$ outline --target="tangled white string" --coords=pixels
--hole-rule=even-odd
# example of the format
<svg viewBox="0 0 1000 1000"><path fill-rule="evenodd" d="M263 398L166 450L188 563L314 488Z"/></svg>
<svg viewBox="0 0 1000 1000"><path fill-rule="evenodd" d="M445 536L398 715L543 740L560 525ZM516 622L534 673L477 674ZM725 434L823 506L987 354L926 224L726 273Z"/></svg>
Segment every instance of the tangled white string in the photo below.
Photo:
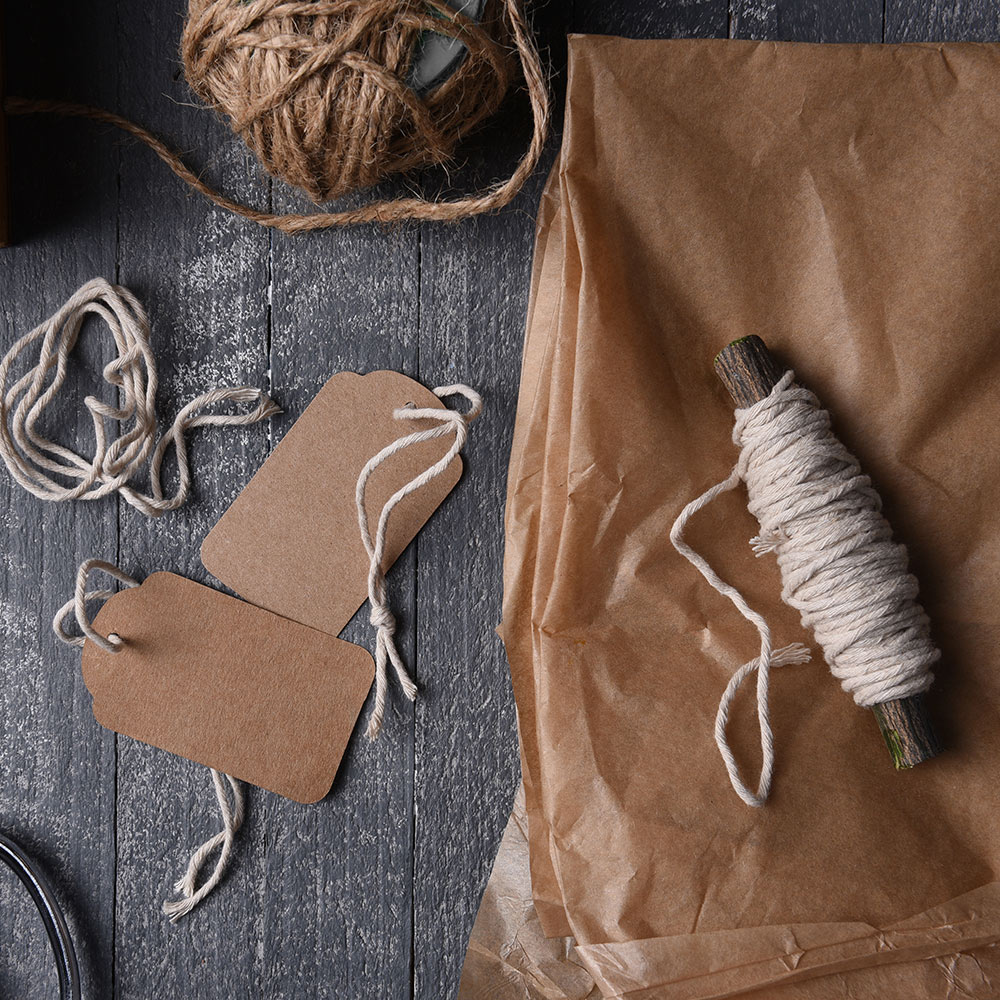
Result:
<svg viewBox="0 0 1000 1000"><path fill-rule="evenodd" d="M371 624L377 628L376 649L376 700L365 733L373 741L381 730L385 714L388 662L392 664L404 694L411 702L416 697L417 689L404 664L395 643L396 621L387 603L384 560L387 528L392 510L404 499L444 472L466 443L469 423L482 412L482 400L479 394L467 386L459 384L435 388L434 393L440 398L456 395L464 396L470 406L465 413L449 409L404 407L394 410L393 417L401 421L433 420L436 426L400 437L384 448L365 465L358 478L355 496L361 537L370 559L368 579ZM394 493L385 504L378 518L374 540L371 533L365 499L367 484L375 469L394 455L414 444L453 434L455 439L441 458Z"/></svg>
<svg viewBox="0 0 1000 1000"><path fill-rule="evenodd" d="M157 372L151 348L149 323L143 307L129 290L98 278L87 282L50 318L14 343L0 363L0 456L16 481L33 495L47 501L94 500L116 492L144 514L155 517L181 506L188 498L191 482L184 432L200 425L247 425L280 412L277 406L260 390L244 386L212 389L184 406L158 443L155 407ZM104 368L103 377L120 394L117 406L88 395L84 402L94 422L95 453L88 459L49 439L38 429L42 416L61 390L68 374L68 363L87 315L100 317L113 335L118 356ZM172 444L175 448L179 483L173 496L164 497L160 474L166 451ZM199 414L200 410L218 402L255 403L249 412L236 414ZM25 351L38 343L38 360L14 381L14 370ZM149 461L150 494L138 490L128 482ZM108 438L106 422L132 422L118 437Z"/></svg>
<svg viewBox="0 0 1000 1000"><path fill-rule="evenodd" d="M223 824L222 830L207 840L193 852L184 876L174 886L182 898L163 903L163 911L175 923L195 907L219 884L231 858L236 834L243 822L245 807L242 785L236 779L210 768ZM113 564L92 558L82 563L78 570L74 596L60 608L53 619L53 630L60 640L69 645L82 647L88 638L108 653L118 653L127 640L115 634L104 637L94 629L87 612L88 603L107 600L115 594L113 590L87 590L90 573L97 571L104 572L128 588L140 586L137 581ZM216 849L219 853L213 870L201 885L197 883L207 860ZM83 635L73 635L67 630L66 621L70 614L74 616Z"/></svg>
<svg viewBox="0 0 1000 1000"><path fill-rule="evenodd" d="M769 667L808 660L806 648L797 643L774 652L767 622L687 544L682 535L690 518L722 493L746 483L749 508L760 523L761 533L750 541L757 555L774 551L782 574L782 600L799 611L803 625L811 628L831 670L859 705L869 706L926 692L934 680L930 668L941 656L930 637L928 616L917 602L918 583L909 572L906 547L893 541L891 527L881 514L881 500L856 459L832 433L830 416L811 392L794 384L794 374L789 370L767 397L749 408L737 410L733 438L741 452L731 475L685 507L670 532L673 543L715 589L729 598L761 635L761 655L741 667L728 684L717 713L715 737L735 791L750 805L759 806L767 800L773 774L774 746L768 715ZM757 671L757 706L763 761L757 792L744 785L725 733L729 709L743 678Z"/></svg>

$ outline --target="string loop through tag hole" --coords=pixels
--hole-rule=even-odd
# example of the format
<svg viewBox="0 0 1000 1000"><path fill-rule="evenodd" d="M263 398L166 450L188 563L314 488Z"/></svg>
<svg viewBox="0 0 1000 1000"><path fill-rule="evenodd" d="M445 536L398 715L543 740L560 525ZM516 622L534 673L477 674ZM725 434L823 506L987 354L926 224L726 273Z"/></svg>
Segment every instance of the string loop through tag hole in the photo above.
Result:
<svg viewBox="0 0 1000 1000"><path fill-rule="evenodd" d="M87 613L87 604L96 601L106 601L116 594L114 590L87 590L88 581L91 573L97 571L107 574L127 588L137 587L140 583L114 565L103 560L91 559L82 563L78 569L74 596L58 610L53 620L53 629L60 640L67 644L82 647L88 638L106 652L118 653L126 641L115 631L104 637L95 630ZM74 616L83 635L73 635L67 631L65 623L70 614Z"/></svg>

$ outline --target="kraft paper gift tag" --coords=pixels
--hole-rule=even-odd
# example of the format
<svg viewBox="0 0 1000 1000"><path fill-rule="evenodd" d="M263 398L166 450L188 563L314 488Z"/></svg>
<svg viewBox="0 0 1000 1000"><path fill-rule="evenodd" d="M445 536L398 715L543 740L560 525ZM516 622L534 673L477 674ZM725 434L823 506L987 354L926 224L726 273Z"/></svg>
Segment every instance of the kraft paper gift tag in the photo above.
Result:
<svg viewBox="0 0 1000 1000"><path fill-rule="evenodd" d="M998 969L989 945L1000 938L1000 848L992 781L1000 754L1000 699L997 471L1000 285L1000 179L987 165L1000 162L1000 47L986 45L812 46L712 41L640 41L573 37L564 146L544 199L508 492L503 629L518 705L534 900L545 933L576 940L575 954L606 996L650 1000L744 996L937 998L948 980L994 996ZM673 549L667 534L679 510L732 468L732 406L712 370L712 358L727 341L759 332L833 411L839 433L877 483L894 527L906 542L944 658L931 697L949 752L909 773L894 772L871 719L842 692L822 662L775 672L770 692L778 766L771 800L751 810L732 793L711 729L721 692L754 643L752 631ZM731 495L693 524L691 542L773 624L777 644L810 639L781 599L778 569L747 545L758 529L742 495ZM737 755L749 774L760 764L750 698L731 719ZM980 985L959 971L978 961L985 954Z"/></svg>
<svg viewBox="0 0 1000 1000"><path fill-rule="evenodd" d="M88 641L83 650L84 679L94 698L94 715L102 725L302 802L315 802L328 792L373 678L373 659L364 648L335 638L366 598L369 559L361 539L354 493L359 473L372 457L400 437L434 426L434 421L395 420L394 410L408 407L445 409L436 394L400 373L385 371L364 375L340 372L327 383L206 539L202 551L206 567L248 600L241 601L168 573L156 573L139 587L115 594L99 612L94 627L122 635L124 646L113 654ZM388 529L384 569L394 561L461 477L462 461L457 455L442 473L395 507ZM366 495L373 525L386 499L442 457L453 440L439 438L410 446L387 460L373 475Z"/></svg>
<svg viewBox="0 0 1000 1000"><path fill-rule="evenodd" d="M88 640L82 654L83 679L92 695L95 718L103 726L304 803L319 801L329 790L374 676L374 661L365 649L286 619L176 575L160 572L110 598L97 614L93 626L104 635L117 634L123 641L117 652L108 652Z"/></svg>
<svg viewBox="0 0 1000 1000"><path fill-rule="evenodd" d="M337 636L366 598L369 560L360 536L354 493L359 473L370 459L399 437L434 425L426 421L399 421L392 416L395 409L405 407L445 409L433 391L399 372L379 371L364 375L346 372L332 376L202 543L202 563L216 577L250 602L293 620ZM387 529L386 570L396 559L459 480L463 461L457 455L443 474L406 498L394 511ZM372 526L388 497L446 454L452 438L439 438L414 445L393 456L376 470L368 487L366 504Z"/></svg>

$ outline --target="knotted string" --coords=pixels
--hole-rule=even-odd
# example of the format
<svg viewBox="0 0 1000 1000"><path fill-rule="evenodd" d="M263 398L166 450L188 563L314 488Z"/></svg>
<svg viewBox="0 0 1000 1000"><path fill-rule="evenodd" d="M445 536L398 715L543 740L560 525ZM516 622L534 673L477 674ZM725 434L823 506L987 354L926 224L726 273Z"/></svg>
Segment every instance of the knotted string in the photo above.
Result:
<svg viewBox="0 0 1000 1000"><path fill-rule="evenodd" d="M368 595L371 609L370 622L377 630L375 655L376 667L376 684L375 703L365 732L373 741L381 730L384 718L387 686L387 665L392 664L404 694L411 701L416 699L417 687L408 672L395 643L396 621L387 603L384 561L388 521L392 512L401 501L443 473L467 441L469 423L482 412L482 400L479 394L467 386L459 384L435 388L434 393L440 398L456 395L464 396L470 405L465 413L450 409L405 407L394 410L393 417L400 421L433 420L436 426L400 437L384 448L365 465L358 478L355 496L361 537L370 560L368 579ZM441 458L394 493L385 504L378 518L374 540L371 534L365 501L367 484L374 470L394 455L415 444L453 434L455 439Z"/></svg>
<svg viewBox="0 0 1000 1000"><path fill-rule="evenodd" d="M157 426L155 402L158 381L146 313L131 291L98 278L86 283L50 318L14 343L0 363L0 456L16 481L33 495L45 501L95 500L115 492L141 512L154 518L181 506L189 496L191 481L185 433L198 426L249 425L280 411L266 393L250 387L214 388L182 407L169 430L156 442ZM117 406L88 395L84 403L93 421L95 452L87 459L45 437L37 425L60 392L68 375L68 363L87 315L100 317L112 334L119 355L103 369L104 380L120 392ZM171 445L175 448L179 482L175 494L165 497L160 476L165 452ZM217 402L255 403L249 412L233 414L203 414L198 411ZM39 343L35 365L10 384L14 367L28 348ZM151 493L143 493L128 483L147 461ZM132 421L118 437L108 438L106 421Z"/></svg>
<svg viewBox="0 0 1000 1000"><path fill-rule="evenodd" d="M807 660L807 650L797 643L772 652L770 631L765 620L682 539L689 518L721 494L746 482L749 509L760 523L761 533L750 542L757 556L774 551L782 576L782 599L800 612L803 626L812 628L832 672L860 706L870 706L926 692L934 679L929 667L941 656L931 640L927 615L917 601L917 581L908 571L907 549L893 540L891 528L881 512L881 499L855 457L832 433L830 416L810 391L794 383L794 373L788 370L765 399L736 412L733 440L741 452L731 475L685 507L670 532L673 543L716 590L728 597L761 636L761 655L740 668L727 686L717 714L715 737L735 790L749 805L762 805L769 793L774 763L774 748L767 707L769 667ZM725 734L729 708L741 681L752 671L758 671L757 706L764 760L756 795L743 784Z"/></svg>
<svg viewBox="0 0 1000 1000"><path fill-rule="evenodd" d="M201 902L220 882L231 858L235 837L243 822L245 807L242 785L235 779L210 767L222 820L222 830L208 839L194 851L184 875L174 886L183 898L164 902L163 911L175 923ZM140 583L111 563L95 559L82 562L77 574L74 596L61 607L53 619L53 630L61 642L81 648L88 639L108 653L119 653L127 640L113 633L106 637L95 630L87 613L87 603L108 600L115 594L113 590L87 590L90 573L97 571L105 572L128 588L138 587ZM214 869L199 887L198 879L208 859L217 848L219 852ZM67 630L66 619L73 614L83 635L73 635Z"/></svg>

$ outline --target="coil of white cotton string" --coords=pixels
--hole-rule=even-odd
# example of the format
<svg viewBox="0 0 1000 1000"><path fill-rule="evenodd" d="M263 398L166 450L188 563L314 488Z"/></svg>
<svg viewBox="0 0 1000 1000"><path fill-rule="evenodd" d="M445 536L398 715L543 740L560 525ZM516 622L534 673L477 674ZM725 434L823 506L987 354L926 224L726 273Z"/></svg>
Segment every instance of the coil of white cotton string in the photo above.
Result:
<svg viewBox="0 0 1000 1000"><path fill-rule="evenodd" d="M691 517L724 492L746 483L749 509L760 523L760 534L750 541L757 556L774 551L781 571L783 601L799 611L803 625L812 629L832 672L859 705L867 707L925 692L932 684L931 666L941 656L931 640L928 617L917 601L918 581L909 573L906 547L893 541L891 527L881 513L881 499L854 456L832 433L830 416L810 391L794 383L794 373L788 370L766 398L746 409L737 409L733 438L741 453L731 475L685 507L670 531L674 545L757 629L761 638L760 655L737 670L724 692L716 718L715 738L735 791L750 805L761 806L769 795L774 767L774 746L768 711L769 668L808 660L807 648L798 643L773 651L770 631L764 618L683 539L684 530ZM763 762L756 793L745 786L725 733L730 706L743 679L757 671L757 707Z"/></svg>
<svg viewBox="0 0 1000 1000"><path fill-rule="evenodd" d="M164 902L162 910L174 923L188 913L216 888L223 876L232 856L236 835L244 820L245 802L241 782L210 767L211 775L222 820L222 829L197 848L191 857L184 875L174 886L181 898ZM53 630L61 641L71 646L82 647L88 639L107 652L117 653L125 641L114 633L106 637L94 629L87 612L88 603L108 601L116 592L108 589L87 590L89 576L96 571L104 572L127 588L139 586L138 581L121 571L116 565L93 558L81 564L77 574L74 596L61 607L53 619ZM208 860L217 850L216 864L206 879L199 884L201 873ZM83 634L74 636L67 628L66 621L72 614Z"/></svg>
<svg viewBox="0 0 1000 1000"><path fill-rule="evenodd" d="M248 425L281 411L261 390L243 386L212 389L181 408L169 430L157 441L156 399L157 371L151 348L149 322L143 307L129 290L96 278L83 285L53 316L14 343L0 363L0 456L16 481L35 496L45 501L95 500L116 492L142 513L155 518L184 504L192 486L184 433L200 425ZM96 451L88 459L47 438L38 428L45 411L55 401L67 378L70 355L76 345L84 322L90 314L99 317L112 333L118 354L103 370L104 381L119 391L117 405L89 396L84 400L93 422ZM172 496L164 496L160 477L165 451L174 445L179 478L177 489ZM198 411L220 402L257 404L248 412L233 414L205 414ZM37 361L15 380L14 368L34 344L38 345ZM147 461L151 492L143 493L129 483ZM131 421L124 432L109 439L106 423Z"/></svg>
<svg viewBox="0 0 1000 1000"><path fill-rule="evenodd" d="M371 623L377 630L375 658L376 664L376 689L374 706L367 725L366 735L372 740L376 739L383 725L386 704L388 663L392 664L405 696L412 701L416 698L417 688L403 662L395 643L396 622L387 601L384 560L388 522L393 509L408 496L442 474L462 449L467 439L469 424L482 412L482 399L476 391L464 385L456 384L433 389L438 398L461 395L469 402L469 408L464 412L449 409L404 407L394 410L393 417L400 421L431 420L435 426L402 436L385 447L366 464L358 478L355 495L360 533L369 558L368 589ZM441 458L394 493L384 505L378 517L374 539L371 533L369 516L366 507L366 491L369 480L376 468L401 451L415 444L454 434L454 440Z"/></svg>

